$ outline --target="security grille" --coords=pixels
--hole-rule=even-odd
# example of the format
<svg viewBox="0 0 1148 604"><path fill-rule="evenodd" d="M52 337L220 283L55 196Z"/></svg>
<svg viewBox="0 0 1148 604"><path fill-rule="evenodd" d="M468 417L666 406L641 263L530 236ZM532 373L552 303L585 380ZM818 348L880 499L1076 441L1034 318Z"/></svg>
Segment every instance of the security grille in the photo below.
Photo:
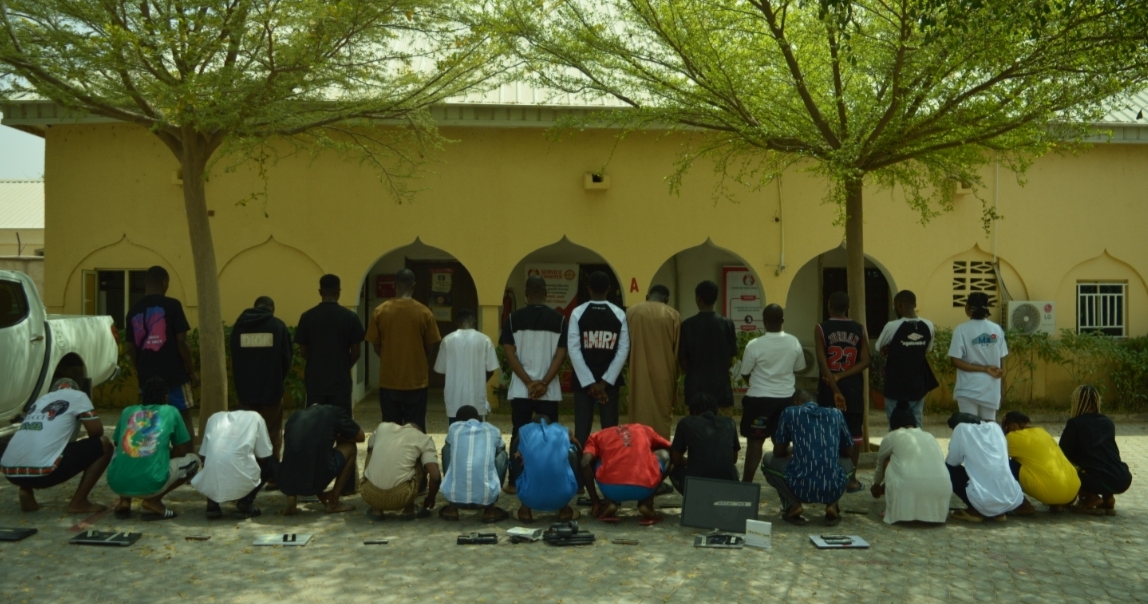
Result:
<svg viewBox="0 0 1148 604"><path fill-rule="evenodd" d="M988 295L990 308L998 305L998 286L992 263L988 261L954 261L953 268L953 307L959 307L963 308L966 304L968 295L974 292L983 292Z"/></svg>
<svg viewBox="0 0 1148 604"><path fill-rule="evenodd" d="M1115 282L1082 282L1077 285L1078 298L1077 303L1077 329L1079 333L1093 332L1120 337L1126 336L1126 304L1127 284Z"/></svg>

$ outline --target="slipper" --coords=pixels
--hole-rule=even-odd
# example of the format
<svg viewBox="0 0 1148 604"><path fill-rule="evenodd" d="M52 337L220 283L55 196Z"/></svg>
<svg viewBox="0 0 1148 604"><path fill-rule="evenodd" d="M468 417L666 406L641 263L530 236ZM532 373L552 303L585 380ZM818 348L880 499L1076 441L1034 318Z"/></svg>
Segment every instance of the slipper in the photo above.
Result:
<svg viewBox="0 0 1148 604"><path fill-rule="evenodd" d="M826 514L824 518L824 524L831 527L836 526L841 523L841 518L839 515L835 516L831 516Z"/></svg>
<svg viewBox="0 0 1148 604"><path fill-rule="evenodd" d="M418 505L415 513L411 514L401 514L398 516L398 520L403 521L411 521L417 519L426 518L432 515L429 509Z"/></svg>
<svg viewBox="0 0 1148 604"><path fill-rule="evenodd" d="M509 512L500 508L496 508L496 513L492 516L483 515L482 522L487 523L497 523L511 518Z"/></svg>
<svg viewBox="0 0 1148 604"><path fill-rule="evenodd" d="M846 491L848 493L855 493L863 491L865 488L864 484L858 481L858 487L848 488L847 486Z"/></svg>
<svg viewBox="0 0 1148 604"><path fill-rule="evenodd" d="M651 526L663 522L664 517L660 515L656 515L655 517L649 517L643 516L639 523L642 526Z"/></svg>
<svg viewBox="0 0 1148 604"><path fill-rule="evenodd" d="M523 518L521 514L516 514L516 517L519 522L526 524L533 524L537 521L533 517L527 518Z"/></svg>
<svg viewBox="0 0 1148 604"><path fill-rule="evenodd" d="M168 520L176 518L179 515L165 506L163 513L147 512L141 515L141 520L149 522L153 521Z"/></svg>
<svg viewBox="0 0 1148 604"><path fill-rule="evenodd" d="M459 517L458 513L450 514L446 513L447 508L445 507L439 510L439 517L444 520L452 522L456 522L459 521Z"/></svg>
<svg viewBox="0 0 1148 604"><path fill-rule="evenodd" d="M126 509L116 509L114 512L114 517L121 520L131 519L131 507Z"/></svg>
<svg viewBox="0 0 1148 604"><path fill-rule="evenodd" d="M978 515L972 514L966 510L960 509L953 511L951 516L953 519L966 521L979 523L984 521L983 517Z"/></svg>
<svg viewBox="0 0 1148 604"><path fill-rule="evenodd" d="M581 511L574 509L569 517L564 517L559 514L558 520L561 522L565 522L572 521L580 519L581 515Z"/></svg>
<svg viewBox="0 0 1148 604"><path fill-rule="evenodd" d="M597 520L601 522L608 523L612 524L620 522L620 517L616 515L613 516L597 517Z"/></svg>
<svg viewBox="0 0 1148 604"><path fill-rule="evenodd" d="M786 522L792 524L796 526L805 526L809 521L801 515L791 516L783 513L781 517Z"/></svg>

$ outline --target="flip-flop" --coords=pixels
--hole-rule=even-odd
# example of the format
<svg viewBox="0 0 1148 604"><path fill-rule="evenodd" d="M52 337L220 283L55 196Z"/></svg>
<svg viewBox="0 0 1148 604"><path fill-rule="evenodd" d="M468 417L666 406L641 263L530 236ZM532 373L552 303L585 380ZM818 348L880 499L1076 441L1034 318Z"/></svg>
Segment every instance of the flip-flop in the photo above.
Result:
<svg viewBox="0 0 1148 604"><path fill-rule="evenodd" d="M829 527L840 525L841 519L840 515L832 516L827 514L824 518L824 524Z"/></svg>
<svg viewBox="0 0 1148 604"><path fill-rule="evenodd" d="M526 524L533 524L537 521L532 517L528 519L523 518L520 514L516 514L516 517L519 522Z"/></svg>
<svg viewBox="0 0 1148 604"><path fill-rule="evenodd" d="M495 523L500 522L506 520L510 518L510 514L506 510L498 509L497 513L493 516L487 516L484 514L482 518L482 522L487 523Z"/></svg>
<svg viewBox="0 0 1148 604"><path fill-rule="evenodd" d="M131 518L131 507L126 509L118 509L114 510L114 517L121 520L126 520Z"/></svg>
<svg viewBox="0 0 1148 604"><path fill-rule="evenodd" d="M804 526L809 522L801 515L791 516L783 513L781 516L784 521L788 523L792 524L796 526Z"/></svg>
<svg viewBox="0 0 1148 604"><path fill-rule="evenodd" d="M154 521L168 520L176 518L179 515L165 506L163 513L147 512L141 515L141 520L149 522Z"/></svg>
<svg viewBox="0 0 1148 604"><path fill-rule="evenodd" d="M620 522L620 517L616 516L601 517L597 517L597 520L601 522L608 523L612 524Z"/></svg>
<svg viewBox="0 0 1148 604"><path fill-rule="evenodd" d="M565 522L577 520L581 518L581 513L578 509L574 509L569 517L564 518L560 515L557 519L561 522Z"/></svg>
<svg viewBox="0 0 1148 604"><path fill-rule="evenodd" d="M439 517L444 520L452 522L456 522L459 521L459 516L457 512L453 514L447 514L446 512L447 508L445 507L439 510Z"/></svg>
<svg viewBox="0 0 1148 604"><path fill-rule="evenodd" d="M652 518L643 516L639 523L642 526L651 526L660 523L664 521L664 516L658 515Z"/></svg>
<svg viewBox="0 0 1148 604"><path fill-rule="evenodd" d="M411 521L417 519L426 518L431 515L431 511L419 504L415 513L411 514L402 514L397 517L399 521Z"/></svg>
<svg viewBox="0 0 1148 604"><path fill-rule="evenodd" d="M847 493L855 493L863 491L865 488L864 484L858 481L859 486L852 488L847 487L846 490Z"/></svg>

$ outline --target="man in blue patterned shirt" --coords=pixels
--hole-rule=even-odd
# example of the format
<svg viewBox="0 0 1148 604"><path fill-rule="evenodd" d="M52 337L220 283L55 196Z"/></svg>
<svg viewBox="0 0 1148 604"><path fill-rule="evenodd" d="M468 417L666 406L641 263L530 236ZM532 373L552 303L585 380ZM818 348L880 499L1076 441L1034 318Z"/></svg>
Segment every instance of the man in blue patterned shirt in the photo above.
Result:
<svg viewBox="0 0 1148 604"><path fill-rule="evenodd" d="M807 521L803 516L802 502L826 504L824 523L832 527L840 522L840 511L838 503L855 471L849 456L853 445L853 439L841 411L832 407L820 407L813 396L804 391L797 391L791 406L783 411L773 437L774 451L766 454L762 463L762 470L767 482L777 490L783 506L782 518L791 524L804 525Z"/></svg>

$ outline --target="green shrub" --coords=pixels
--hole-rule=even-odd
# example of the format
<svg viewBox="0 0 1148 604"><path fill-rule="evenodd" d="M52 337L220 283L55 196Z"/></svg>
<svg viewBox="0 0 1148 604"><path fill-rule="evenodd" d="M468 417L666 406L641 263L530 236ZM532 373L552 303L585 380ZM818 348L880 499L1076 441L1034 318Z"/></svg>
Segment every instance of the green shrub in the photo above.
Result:
<svg viewBox="0 0 1148 604"><path fill-rule="evenodd" d="M1109 374L1118 402L1126 409L1138 408L1148 402L1148 336L1141 336L1125 340L1114 347L1113 362Z"/></svg>

